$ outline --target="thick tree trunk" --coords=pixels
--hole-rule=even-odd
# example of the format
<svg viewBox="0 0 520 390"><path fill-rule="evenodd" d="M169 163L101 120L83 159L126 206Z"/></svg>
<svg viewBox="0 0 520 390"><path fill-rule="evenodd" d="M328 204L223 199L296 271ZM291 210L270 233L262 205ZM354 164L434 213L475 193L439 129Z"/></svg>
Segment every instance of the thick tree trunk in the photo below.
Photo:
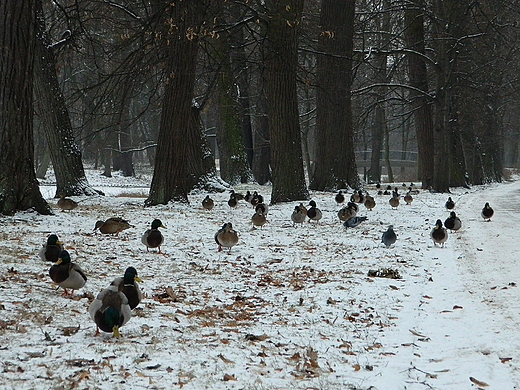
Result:
<svg viewBox="0 0 520 390"><path fill-rule="evenodd" d="M0 2L0 144L2 148L0 155L0 214L12 215L19 210L26 210L32 208L42 214L52 214L52 211L41 195L35 174L33 153L34 149L33 132L33 71L36 37L35 25L36 21L36 5L34 1L22 0L5 0Z"/></svg>
<svg viewBox="0 0 520 390"><path fill-rule="evenodd" d="M260 69L257 73L255 83L258 92L253 99L254 114L252 119L253 139L253 152L252 173L257 183L263 185L271 181L270 161L271 157L270 147L269 122L267 112L267 100L265 96L265 79L262 65L260 65Z"/></svg>
<svg viewBox="0 0 520 390"><path fill-rule="evenodd" d="M37 0L38 16L35 64L34 87L36 102L40 109L40 115L56 177L56 198L61 193L68 195L96 195L101 193L90 186L85 175L80 151L77 145L65 101L57 79L55 55L49 44L45 30L41 0Z"/></svg>
<svg viewBox="0 0 520 390"><path fill-rule="evenodd" d="M416 131L418 148L418 158L420 162L418 176L422 183L422 188L429 188L433 184L434 172L434 144L433 117L431 103L427 95L429 89L426 63L424 58L425 54L424 19L424 0L411 0L405 10L405 21L406 27L404 34L407 47L415 53L411 53L407 54L408 64L408 76L410 81L410 85L416 89L410 92L410 99L413 112Z"/></svg>
<svg viewBox="0 0 520 390"><path fill-rule="evenodd" d="M355 159L351 101L352 66L354 19L355 0L323 0L320 21L322 32L319 37L319 44L317 62L316 126L317 149L314 174L309 187L314 190L329 191L347 187L358 188L360 184Z"/></svg>
<svg viewBox="0 0 520 390"><path fill-rule="evenodd" d="M266 43L266 73L268 108L271 148L271 160L273 184L272 188L271 203L276 203L308 199L309 195L305 181L302 153L301 136L298 109L298 101L296 85L297 57L297 40L303 5L303 0L294 0L281 3L274 0L266 2L270 17L267 28Z"/></svg>
<svg viewBox="0 0 520 390"><path fill-rule="evenodd" d="M147 205L167 204L170 200L188 202L188 193L195 188L203 188L207 190L224 190L222 183L218 181L213 160L202 131L199 110L193 104L195 76L198 48L198 40L197 33L209 4L208 0L172 1L165 8L163 13L175 27L169 30L170 34L166 36L164 44L168 54L166 73L168 77L163 100L160 128L154 173L148 199L144 202Z"/></svg>

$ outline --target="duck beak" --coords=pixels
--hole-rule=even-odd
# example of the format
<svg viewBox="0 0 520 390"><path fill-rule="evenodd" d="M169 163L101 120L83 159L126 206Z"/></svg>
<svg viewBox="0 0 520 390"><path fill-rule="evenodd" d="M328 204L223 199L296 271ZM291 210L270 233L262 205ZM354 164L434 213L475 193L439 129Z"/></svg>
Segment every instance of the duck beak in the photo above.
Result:
<svg viewBox="0 0 520 390"><path fill-rule="evenodd" d="M166 226L163 225L159 226L166 229Z"/></svg>
<svg viewBox="0 0 520 390"><path fill-rule="evenodd" d="M116 337L121 337L121 334L119 332L119 327L120 326L116 325L112 328L113 334L113 336Z"/></svg>
<svg viewBox="0 0 520 390"><path fill-rule="evenodd" d="M139 282L143 282L141 278L140 278L136 275L134 278L135 281Z"/></svg>
<svg viewBox="0 0 520 390"><path fill-rule="evenodd" d="M63 262L62 258L58 258L58 259L55 264L56 265L58 265L62 263Z"/></svg>
<svg viewBox="0 0 520 390"><path fill-rule="evenodd" d="M62 245L64 243L58 240L57 242L56 240L56 244Z"/></svg>

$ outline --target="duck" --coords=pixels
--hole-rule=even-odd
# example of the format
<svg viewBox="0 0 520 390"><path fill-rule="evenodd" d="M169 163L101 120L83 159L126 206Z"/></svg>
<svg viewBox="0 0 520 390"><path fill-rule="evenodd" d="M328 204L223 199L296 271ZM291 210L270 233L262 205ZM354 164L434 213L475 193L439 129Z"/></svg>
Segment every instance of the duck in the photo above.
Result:
<svg viewBox="0 0 520 390"><path fill-rule="evenodd" d="M389 199L389 203L393 209L397 209L397 208L399 205L400 201L400 197L397 191L393 191L392 193L392 197Z"/></svg>
<svg viewBox="0 0 520 390"><path fill-rule="evenodd" d="M364 196L361 190L356 190L351 196L350 201L356 203L364 203Z"/></svg>
<svg viewBox="0 0 520 390"><path fill-rule="evenodd" d="M448 196L448 199L445 204L445 208L449 210L450 210L454 209L455 205L455 203L450 196L449 198Z"/></svg>
<svg viewBox="0 0 520 390"><path fill-rule="evenodd" d="M301 201L299 207L302 213L303 212L306 216L307 212L307 208Z"/></svg>
<svg viewBox="0 0 520 390"><path fill-rule="evenodd" d="M371 196L367 194L365 197L364 206L370 211L374 208L376 204L375 199Z"/></svg>
<svg viewBox="0 0 520 390"><path fill-rule="evenodd" d="M409 190L405 195L404 198L403 198L406 203L406 205L410 205L413 201L413 197L410 192Z"/></svg>
<svg viewBox="0 0 520 390"><path fill-rule="evenodd" d="M151 228L146 230L141 239L142 242L146 247L148 253L149 248L158 248L158 253L162 253L160 248L164 241L164 237L158 228L166 228L159 219L154 219L151 224Z"/></svg>
<svg viewBox="0 0 520 390"><path fill-rule="evenodd" d="M255 191L252 197L251 202L252 206L255 207L256 207L257 204L265 202L264 201L263 196L259 194Z"/></svg>
<svg viewBox="0 0 520 390"><path fill-rule="evenodd" d="M75 290L82 288L85 285L87 278L80 266L75 263L71 262L70 254L66 250L62 250L60 253L56 262L49 270L49 275L53 282L54 282L64 289L63 295L68 295L72 296ZM66 289L70 289L73 290L69 293Z"/></svg>
<svg viewBox="0 0 520 390"><path fill-rule="evenodd" d="M233 190L232 191L231 189L230 194L235 197L237 201L242 200L244 199L244 195L242 193L238 193Z"/></svg>
<svg viewBox="0 0 520 390"><path fill-rule="evenodd" d="M238 201L234 192L230 194L230 197L227 203L230 208L235 208L237 206L238 202Z"/></svg>
<svg viewBox="0 0 520 390"><path fill-rule="evenodd" d="M492 207L490 206L488 202L486 202L484 207L481 212L482 217L488 222L491 221L492 216L494 215L494 211Z"/></svg>
<svg viewBox="0 0 520 390"><path fill-rule="evenodd" d="M78 205L78 203L72 199L66 197L65 193L61 192L60 191L59 197L60 195L60 199L57 202L57 206L63 211L67 210L69 211L75 209Z"/></svg>
<svg viewBox="0 0 520 390"><path fill-rule="evenodd" d="M352 217L356 216L356 215L358 211L358 207L355 203L351 202L348 202L347 205L338 211L338 216L341 221L345 221Z"/></svg>
<svg viewBox="0 0 520 390"><path fill-rule="evenodd" d="M124 284L122 281L119 285L111 285L107 288L101 291L89 306L89 313L96 326L95 336L99 335L99 330L110 333L111 331L114 337L121 337L119 330L119 328L126 324L131 318L132 314L128 299L123 292Z"/></svg>
<svg viewBox="0 0 520 390"><path fill-rule="evenodd" d="M48 236L45 244L43 244L39 251L39 255L42 260L47 261L57 262L59 255L63 249L63 243L61 242L56 234L52 234Z"/></svg>
<svg viewBox="0 0 520 390"><path fill-rule="evenodd" d="M436 222L435 226L432 230L430 234L431 237L434 242L434 245L440 244L442 248L443 246L444 248L444 244L448 237L448 233L446 229L443 225L441 220L439 218Z"/></svg>
<svg viewBox="0 0 520 390"><path fill-rule="evenodd" d="M351 217L344 222L343 225L345 228L349 228L349 227L353 228L357 226L363 222L364 221L368 219L369 218L365 216L359 217L361 216L353 216L355 217Z"/></svg>
<svg viewBox="0 0 520 390"><path fill-rule="evenodd" d="M214 200L208 195L207 195L202 202L202 205L204 209L208 210L212 210L214 207Z"/></svg>
<svg viewBox="0 0 520 390"><path fill-rule="evenodd" d="M306 209L302 209L302 207L300 206L295 206L295 207L291 215L291 219L293 223L293 226L298 223L301 224L306 220L307 213Z"/></svg>
<svg viewBox="0 0 520 390"><path fill-rule="evenodd" d="M118 287L123 283L122 292L126 297L131 310L135 309L142 300L142 293L138 283L143 281L138 276L137 270L133 267L128 267L125 271L124 276L115 278L110 285Z"/></svg>
<svg viewBox="0 0 520 390"><path fill-rule="evenodd" d="M238 233L234 230L231 221L223 225L221 229L219 229L215 235L215 240L218 245L218 251L222 251L222 247L228 248L228 255L231 251L231 248L238 243Z"/></svg>
<svg viewBox="0 0 520 390"><path fill-rule="evenodd" d="M247 190L245 195L244 196L244 200L249 203L250 203L253 196L250 192L251 191Z"/></svg>
<svg viewBox="0 0 520 390"><path fill-rule="evenodd" d="M389 225L388 230L383 233L382 237L382 241L385 245L388 248L396 242L397 238L396 234L393 229L393 225Z"/></svg>
<svg viewBox="0 0 520 390"><path fill-rule="evenodd" d="M263 203L258 203L255 207L255 212L260 210L264 215L267 215L268 211L268 206L266 204L262 202Z"/></svg>
<svg viewBox="0 0 520 390"><path fill-rule="evenodd" d="M453 231L457 231L461 228L462 224L460 218L455 215L457 214L453 211L451 211L449 217L445 220L444 225L447 229Z"/></svg>
<svg viewBox="0 0 520 390"><path fill-rule="evenodd" d="M118 217L112 217L104 221L97 221L95 225L94 232L97 228L103 234L113 234L118 235L122 231L130 228L135 227L128 222L128 221Z"/></svg>
<svg viewBox="0 0 520 390"><path fill-rule="evenodd" d="M345 200L345 197L342 191L340 189L337 194L335 196L335 200L338 205L341 204L343 204Z"/></svg>
<svg viewBox="0 0 520 390"><path fill-rule="evenodd" d="M317 222L317 224L322 217L322 213L321 210L317 207L316 203L313 199L309 202L309 206L311 206L307 211L307 217L309 218L309 222L312 220Z"/></svg>
<svg viewBox="0 0 520 390"><path fill-rule="evenodd" d="M251 219L252 221L253 226L261 227L267 222L266 215L262 212L261 208L257 208ZM259 206L258 204L257 207Z"/></svg>

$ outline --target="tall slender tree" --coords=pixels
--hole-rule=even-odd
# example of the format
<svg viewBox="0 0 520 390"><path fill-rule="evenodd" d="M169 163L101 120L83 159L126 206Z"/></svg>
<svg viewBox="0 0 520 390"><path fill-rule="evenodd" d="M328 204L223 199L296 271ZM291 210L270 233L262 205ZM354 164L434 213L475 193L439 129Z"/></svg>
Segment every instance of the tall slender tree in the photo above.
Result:
<svg viewBox="0 0 520 390"><path fill-rule="evenodd" d="M19 210L26 210L32 208L42 214L52 214L51 209L41 195L35 175L33 153L34 148L33 139L33 77L36 36L36 2L29 0L5 0L0 3L0 143L2 150L0 157L0 213L10 215Z"/></svg>

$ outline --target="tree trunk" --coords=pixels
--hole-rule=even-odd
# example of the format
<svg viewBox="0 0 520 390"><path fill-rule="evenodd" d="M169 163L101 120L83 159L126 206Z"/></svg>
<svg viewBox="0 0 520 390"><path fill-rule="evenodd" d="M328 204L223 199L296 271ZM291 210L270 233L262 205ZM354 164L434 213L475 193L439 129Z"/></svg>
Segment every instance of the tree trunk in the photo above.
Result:
<svg viewBox="0 0 520 390"><path fill-rule="evenodd" d="M268 183L271 179L270 163L271 159L269 128L269 122L267 112L267 101L265 91L266 86L264 74L265 74L263 65L259 64L260 69L257 72L255 82L257 93L253 99L254 114L252 119L253 139L253 154L252 171L255 181L261 185Z"/></svg>
<svg viewBox="0 0 520 390"><path fill-rule="evenodd" d="M33 70L35 52L36 34L35 28L36 20L36 5L34 1L20 0L5 0L0 3L0 143L2 150L0 157L0 214L12 215L19 210L25 210L33 208L39 213L49 215L53 212L41 195L35 173L34 166L33 115Z"/></svg>
<svg viewBox="0 0 520 390"><path fill-rule="evenodd" d="M304 175L296 82L297 60L298 50L297 46L299 26L303 7L303 0L292 0L281 3L275 0L266 1L270 19L268 23L265 43L266 47L266 75L268 111L271 147L271 160L273 184L272 188L271 203L276 203L308 199L309 195L306 185Z"/></svg>
<svg viewBox="0 0 520 390"><path fill-rule="evenodd" d="M208 0L170 1L165 7L163 14L174 27L169 30L163 43L168 55L166 68L167 82L164 93L160 128L154 173L148 198L145 202L146 205L166 204L171 200L188 202L188 194L193 188L201 187L207 190L218 190L212 183L218 183L213 160L202 131L199 109L193 105L195 76L198 48L198 33L209 4Z"/></svg>
<svg viewBox="0 0 520 390"><path fill-rule="evenodd" d="M409 97L413 113L417 138L418 150L418 158L420 162L418 176L422 183L422 188L429 188L433 184L434 172L434 157L435 153L434 146L433 117L430 101L426 94L429 90L427 69L424 57L425 53L424 20L424 0L411 0L405 10L405 23L407 27L404 32L405 41L408 48L414 52L407 54L408 66L408 74L410 85L416 89L411 91Z"/></svg>
<svg viewBox="0 0 520 390"><path fill-rule="evenodd" d="M42 1L37 0L36 5L38 13L37 34L35 60L34 89L36 101L40 109L41 120L46 137L56 178L56 190L55 197L59 197L60 192L69 195L96 195L101 193L90 186L85 175L80 150L76 143L69 115L62 92L60 88L56 72L56 62L53 50L50 46L44 24Z"/></svg>
<svg viewBox="0 0 520 390"><path fill-rule="evenodd" d="M320 19L322 31L318 39L317 74L316 110L316 127L317 149L314 173L309 187L314 190L329 191L347 187L358 188L360 184L355 158L351 100L352 68L354 21L355 0L323 0Z"/></svg>

